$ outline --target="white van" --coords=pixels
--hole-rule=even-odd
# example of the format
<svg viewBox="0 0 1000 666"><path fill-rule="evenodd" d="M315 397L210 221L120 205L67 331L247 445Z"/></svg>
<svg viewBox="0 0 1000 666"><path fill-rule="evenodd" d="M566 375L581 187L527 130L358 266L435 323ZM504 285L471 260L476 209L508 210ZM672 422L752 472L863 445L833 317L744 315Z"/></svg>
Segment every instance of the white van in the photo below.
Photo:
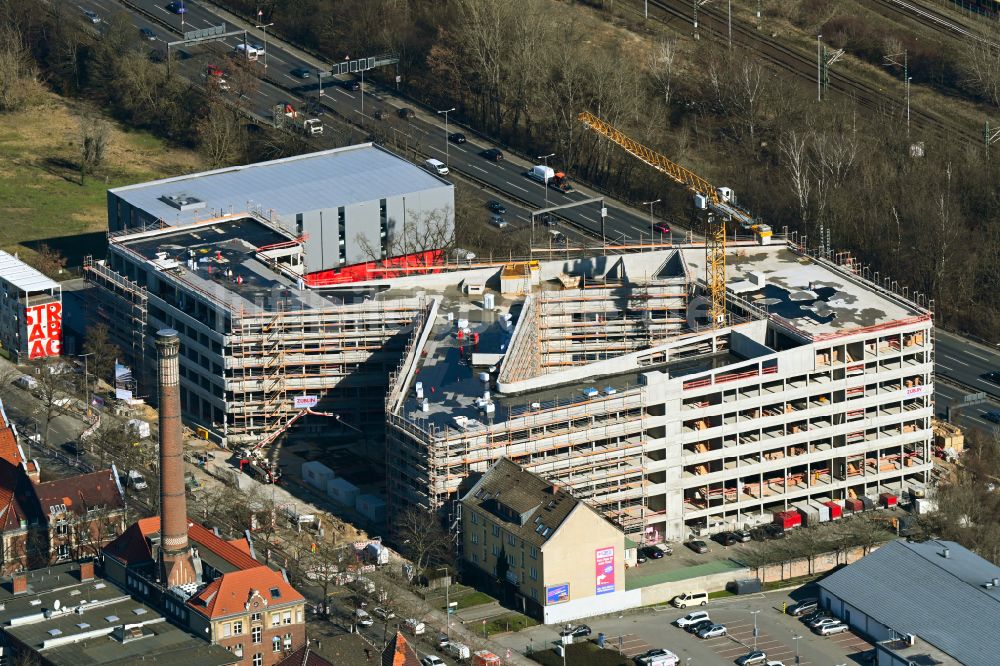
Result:
<svg viewBox="0 0 1000 666"><path fill-rule="evenodd" d="M470 649L467 645L455 642L449 642L445 647L445 651L455 658L461 660L469 659L470 655Z"/></svg>
<svg viewBox="0 0 1000 666"><path fill-rule="evenodd" d="M414 635L420 635L426 632L426 627L424 623L414 618L407 618L403 623L403 629Z"/></svg>
<svg viewBox="0 0 1000 666"><path fill-rule="evenodd" d="M441 175L449 175L449 168L442 162L436 159L431 158L426 160L424 163L425 168L434 173Z"/></svg>
<svg viewBox="0 0 1000 666"><path fill-rule="evenodd" d="M263 49L251 44L246 44L240 43L235 46L234 51L237 56L244 57L249 61L257 61L263 53Z"/></svg>
<svg viewBox="0 0 1000 666"><path fill-rule="evenodd" d="M694 592L688 592L675 596L670 603L678 608L686 608L690 606L703 606L707 605L708 599L708 593L703 591L698 591Z"/></svg>

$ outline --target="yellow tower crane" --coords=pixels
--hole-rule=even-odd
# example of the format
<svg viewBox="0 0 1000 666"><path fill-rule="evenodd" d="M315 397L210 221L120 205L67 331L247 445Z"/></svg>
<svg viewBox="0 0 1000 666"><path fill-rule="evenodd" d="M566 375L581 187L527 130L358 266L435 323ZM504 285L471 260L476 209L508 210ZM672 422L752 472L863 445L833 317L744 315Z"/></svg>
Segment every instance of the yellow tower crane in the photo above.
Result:
<svg viewBox="0 0 1000 666"><path fill-rule="evenodd" d="M581 112L577 117L585 126L619 146L628 153L683 185L696 194L696 207L711 209L716 215L709 214L706 235L706 281L710 300L709 315L712 327L719 328L726 324L726 220L736 219L744 228L752 230L761 244L768 244L772 233L769 226L755 222L750 214L736 206L732 201L732 191L728 188L716 188L705 179L661 154L637 142L610 124L587 112Z"/></svg>

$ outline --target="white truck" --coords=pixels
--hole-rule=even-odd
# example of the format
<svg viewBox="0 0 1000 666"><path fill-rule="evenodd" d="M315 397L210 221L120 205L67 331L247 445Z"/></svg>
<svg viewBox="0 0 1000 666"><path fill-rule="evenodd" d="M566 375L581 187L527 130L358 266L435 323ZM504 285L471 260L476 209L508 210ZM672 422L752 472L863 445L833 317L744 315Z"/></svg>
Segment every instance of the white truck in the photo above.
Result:
<svg viewBox="0 0 1000 666"><path fill-rule="evenodd" d="M389 563L389 550L383 545L376 543L370 543L365 546L363 555L365 560L376 565L384 565Z"/></svg>
<svg viewBox="0 0 1000 666"><path fill-rule="evenodd" d="M244 57L249 61L257 61L264 53L263 49L251 44L245 44L241 43L236 45L234 51L237 56Z"/></svg>
<svg viewBox="0 0 1000 666"><path fill-rule="evenodd" d="M527 171L524 175L543 184L547 183L556 175L553 169L544 165L534 165L531 170Z"/></svg>

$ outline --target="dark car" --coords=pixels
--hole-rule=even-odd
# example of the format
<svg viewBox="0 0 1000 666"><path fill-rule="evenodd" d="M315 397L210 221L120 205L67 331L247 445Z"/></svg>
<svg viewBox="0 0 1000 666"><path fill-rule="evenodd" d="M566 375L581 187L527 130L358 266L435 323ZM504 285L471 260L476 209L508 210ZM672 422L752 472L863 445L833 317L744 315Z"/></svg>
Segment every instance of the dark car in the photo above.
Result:
<svg viewBox="0 0 1000 666"><path fill-rule="evenodd" d="M818 599L803 599L787 609L788 614L798 617L811 613L818 610Z"/></svg>
<svg viewBox="0 0 1000 666"><path fill-rule="evenodd" d="M503 204L499 201L495 200L488 201L486 206L491 212L499 214L504 214L508 211Z"/></svg>
<svg viewBox="0 0 1000 666"><path fill-rule="evenodd" d="M751 532L751 536L754 540L761 541L784 538L785 536L785 532L780 526L771 524L756 528Z"/></svg>
<svg viewBox="0 0 1000 666"><path fill-rule="evenodd" d="M187 9L182 1L174 1L166 4L166 9L170 12L178 15L187 13Z"/></svg>
<svg viewBox="0 0 1000 666"><path fill-rule="evenodd" d="M466 138L463 133L456 132L449 134L448 139L451 143L461 144L466 142Z"/></svg>
<svg viewBox="0 0 1000 666"><path fill-rule="evenodd" d="M752 538L750 532L746 530L739 530L732 533L737 537L737 540L741 543L745 543L750 542Z"/></svg>
<svg viewBox="0 0 1000 666"><path fill-rule="evenodd" d="M995 384L1000 385L1000 371L991 371L981 375L981 378L985 380Z"/></svg>
<svg viewBox="0 0 1000 666"><path fill-rule="evenodd" d="M351 91L361 91L361 85L359 81L355 79L345 81L341 82L341 86L345 89Z"/></svg>
<svg viewBox="0 0 1000 666"><path fill-rule="evenodd" d="M701 540L692 540L685 543L687 547L697 553L701 554L708 553L709 549L708 545L705 541Z"/></svg>
<svg viewBox="0 0 1000 666"><path fill-rule="evenodd" d="M481 152L480 155L485 158L492 161L502 161L504 158L502 151L496 148L490 148Z"/></svg>
<svg viewBox="0 0 1000 666"><path fill-rule="evenodd" d="M291 74L296 77L302 79L307 79L311 78L311 71L307 68L303 67L299 67L291 70Z"/></svg>
<svg viewBox="0 0 1000 666"><path fill-rule="evenodd" d="M416 116L412 108L405 107L398 110L397 113L398 116L403 119L410 119Z"/></svg>
<svg viewBox="0 0 1000 666"><path fill-rule="evenodd" d="M684 627L687 632L697 635L700 631L706 628L715 624L711 619L706 619Z"/></svg>
<svg viewBox="0 0 1000 666"><path fill-rule="evenodd" d="M722 545L727 547L739 543L738 537L733 532L725 532L714 535L713 539Z"/></svg>
<svg viewBox="0 0 1000 666"><path fill-rule="evenodd" d="M983 417L987 420L996 423L1000 424L1000 411L992 410L984 413Z"/></svg>
<svg viewBox="0 0 1000 666"><path fill-rule="evenodd" d="M591 636L591 630L589 626L582 624L574 626L568 626L560 632L560 636L570 636L574 638Z"/></svg>
<svg viewBox="0 0 1000 666"><path fill-rule="evenodd" d="M140 28L140 35L145 39L151 41L155 41L157 37L155 32L149 28Z"/></svg>
<svg viewBox="0 0 1000 666"><path fill-rule="evenodd" d="M91 10L83 10L83 12L86 17L91 23L96 24L101 22L99 15L95 12Z"/></svg>
<svg viewBox="0 0 1000 666"><path fill-rule="evenodd" d="M641 550L645 556L650 559L660 559L664 557L664 553L660 550L654 547L646 547Z"/></svg>
<svg viewBox="0 0 1000 666"><path fill-rule="evenodd" d="M382 120L385 116L385 113L382 109L378 109L374 111L372 115L374 119L378 120Z"/></svg>

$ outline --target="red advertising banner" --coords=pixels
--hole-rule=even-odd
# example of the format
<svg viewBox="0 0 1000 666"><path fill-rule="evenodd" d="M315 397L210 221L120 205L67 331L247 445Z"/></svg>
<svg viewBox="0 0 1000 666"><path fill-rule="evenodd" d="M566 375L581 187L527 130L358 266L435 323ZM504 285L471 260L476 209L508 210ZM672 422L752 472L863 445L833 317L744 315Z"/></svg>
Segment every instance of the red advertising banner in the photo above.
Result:
<svg viewBox="0 0 1000 666"><path fill-rule="evenodd" d="M599 595L615 592L615 551L614 547L608 547L595 550L595 562L596 594Z"/></svg>
<svg viewBox="0 0 1000 666"><path fill-rule="evenodd" d="M27 307L25 311L28 346L28 358L33 359L61 355L61 329L62 307L60 302L54 302L41 305Z"/></svg>

